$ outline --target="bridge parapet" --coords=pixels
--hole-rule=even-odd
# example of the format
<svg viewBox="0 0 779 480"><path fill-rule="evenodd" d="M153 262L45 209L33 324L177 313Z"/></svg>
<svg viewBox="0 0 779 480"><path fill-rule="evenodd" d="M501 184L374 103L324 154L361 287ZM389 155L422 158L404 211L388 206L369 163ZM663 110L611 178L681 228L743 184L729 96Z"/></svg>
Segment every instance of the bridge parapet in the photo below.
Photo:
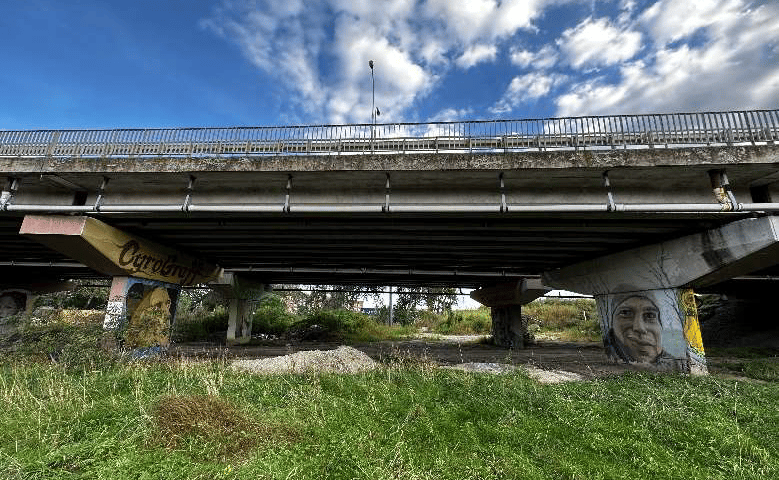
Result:
<svg viewBox="0 0 779 480"><path fill-rule="evenodd" d="M259 156L270 155L333 155L465 152L509 152L559 150L614 149L752 144L772 144L779 140L779 110L755 110L751 111L599 116L536 119L409 123L246 127L74 130L0 131L0 156L45 157Z"/></svg>

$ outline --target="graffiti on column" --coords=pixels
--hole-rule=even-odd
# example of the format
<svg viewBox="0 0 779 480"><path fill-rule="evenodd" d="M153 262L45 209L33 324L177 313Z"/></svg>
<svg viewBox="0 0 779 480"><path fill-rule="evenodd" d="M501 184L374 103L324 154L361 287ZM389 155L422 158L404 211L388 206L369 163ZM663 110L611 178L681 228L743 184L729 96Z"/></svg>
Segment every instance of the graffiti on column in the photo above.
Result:
<svg viewBox="0 0 779 480"><path fill-rule="evenodd" d="M133 308L124 337L126 347L133 348L143 348L155 346L167 347L169 343L169 337L172 313L171 312L171 298L166 288L157 287L157 288L143 290L142 297Z"/></svg>
<svg viewBox="0 0 779 480"><path fill-rule="evenodd" d="M610 294L598 296L598 301L606 351L611 359L618 362L645 364L653 366L660 370L677 370L689 372L705 371L705 360L693 291L688 289L661 289L640 291L624 286L620 289L627 293Z"/></svg>
<svg viewBox="0 0 779 480"><path fill-rule="evenodd" d="M121 246L117 261L118 265L125 269L132 275L144 274L152 278L160 278L166 281L179 284L189 284L200 278L209 278L212 274L202 261L191 259L184 261L180 260L178 255L174 254L162 255L144 250L137 240L129 240Z"/></svg>

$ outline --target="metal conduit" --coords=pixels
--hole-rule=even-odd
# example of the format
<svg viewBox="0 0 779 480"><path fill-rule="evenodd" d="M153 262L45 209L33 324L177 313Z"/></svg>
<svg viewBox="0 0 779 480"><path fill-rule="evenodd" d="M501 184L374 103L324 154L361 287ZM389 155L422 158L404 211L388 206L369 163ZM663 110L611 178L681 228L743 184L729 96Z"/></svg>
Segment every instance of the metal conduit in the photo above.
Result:
<svg viewBox="0 0 779 480"><path fill-rule="evenodd" d="M67 268L89 268L84 265L79 263L63 262L37 262L29 261L27 262L7 261L0 262L0 266L9 266L32 267L44 267Z"/></svg>
<svg viewBox="0 0 779 480"><path fill-rule="evenodd" d="M519 277L528 278L533 276L493 271L487 272L450 270L437 271L427 270L405 269L384 269L362 268L324 268L302 267L241 267L239 268L226 268L225 271L235 272L258 273L279 273L302 274L358 274L362 275L373 274L406 276L407 275L432 276L441 276L464 277L470 276L493 277Z"/></svg>
<svg viewBox="0 0 779 480"><path fill-rule="evenodd" d="M236 204L214 205L133 205L110 205L92 206L6 204L3 210L9 212L32 213L151 213L178 212L243 213L427 213L501 213L501 204L460 204L391 205L386 211L383 204L369 205L290 205L287 211L280 205L244 205ZM733 213L746 212L779 211L779 203L739 203L731 210L724 209L722 204L626 204L616 203L613 211L607 204L543 204L505 205L503 213L573 213L610 212L671 213L677 212L698 213Z"/></svg>

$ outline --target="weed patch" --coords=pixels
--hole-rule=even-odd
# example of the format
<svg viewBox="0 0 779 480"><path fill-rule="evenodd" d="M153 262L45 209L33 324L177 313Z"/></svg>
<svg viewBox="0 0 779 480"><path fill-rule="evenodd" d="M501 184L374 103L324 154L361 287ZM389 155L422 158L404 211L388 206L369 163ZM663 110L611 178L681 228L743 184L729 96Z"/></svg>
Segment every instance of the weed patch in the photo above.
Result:
<svg viewBox="0 0 779 480"><path fill-rule="evenodd" d="M274 425L256 422L238 409L228 400L208 395L161 396L154 408L153 417L156 429L153 442L158 443L170 450L183 450L189 452L198 460L207 461L211 460L224 461L244 457L254 449L262 445L271 444L287 444L296 441L299 437L297 430L286 425Z"/></svg>
<svg viewBox="0 0 779 480"><path fill-rule="evenodd" d="M178 342L195 341L213 339L216 337L224 338L220 335L227 330L228 318L228 313L226 307L219 305L212 311L206 311L198 309L177 315L172 331L172 340Z"/></svg>

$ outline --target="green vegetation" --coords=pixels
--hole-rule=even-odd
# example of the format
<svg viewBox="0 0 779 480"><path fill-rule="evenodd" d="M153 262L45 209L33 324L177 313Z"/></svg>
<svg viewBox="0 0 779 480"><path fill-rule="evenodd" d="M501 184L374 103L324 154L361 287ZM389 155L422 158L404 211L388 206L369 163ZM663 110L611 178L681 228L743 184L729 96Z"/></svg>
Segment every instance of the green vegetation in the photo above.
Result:
<svg viewBox="0 0 779 480"><path fill-rule="evenodd" d="M305 316L289 313L281 297L274 294L264 297L253 317L253 334L290 335L315 325L323 327L327 338L349 342L389 340L407 337L424 328L429 332L447 335L488 335L491 331L490 309L486 307L466 310L445 310L441 313L425 310L402 308L395 311L396 325L386 326L386 307L379 310L378 316L371 316L345 309L305 309ZM546 338L569 341L601 341L600 330L594 299L569 300L545 299L523 306L523 314L532 317L531 327L537 335ZM226 330L227 314L225 308L218 306L211 313L198 309L178 315L175 338L181 341L189 341L213 337L217 332Z"/></svg>
<svg viewBox="0 0 779 480"><path fill-rule="evenodd" d="M296 315L288 312L282 298L273 294L264 296L258 308L254 314L253 319L253 325L252 329L253 333L262 333L275 335L279 335L288 331L301 318Z"/></svg>
<svg viewBox="0 0 779 480"><path fill-rule="evenodd" d="M70 324L55 319L43 324L23 324L13 351L0 357L0 479L108 478L225 479L258 478L474 479L493 478L631 479L779 478L779 364L776 350L722 349L708 352L713 371L736 374L747 379L635 373L586 382L542 386L521 372L498 375L459 372L392 356L376 371L354 375L319 374L258 376L232 370L225 359L205 361L132 361L105 353L100 323ZM277 315L280 304L267 303L254 318L282 331L321 325L355 342L414 332L417 327L388 327L367 316L346 310L324 310L301 317ZM483 332L489 328L488 308L440 315L422 312L417 325L453 333ZM588 304L561 306L545 302L536 314L542 329L566 329ZM218 307L208 314L188 318L194 324L222 325L225 312Z"/></svg>
<svg viewBox="0 0 779 480"><path fill-rule="evenodd" d="M466 373L405 364L388 364L375 371L357 375L297 375L255 376L230 370L224 362L112 363L97 369L65 370L56 364L3 362L0 376L0 477L10 479L119 478L371 478L608 478L647 479L776 478L779 473L779 385L673 375L630 374L605 380L542 386L521 373L500 376Z"/></svg>
<svg viewBox="0 0 779 480"><path fill-rule="evenodd" d="M177 312L176 318L172 331L172 340L179 342L197 341L215 339L223 340L228 321L228 314L227 309L223 306L217 305L213 310L209 311L201 309L195 309L191 311Z"/></svg>
<svg viewBox="0 0 779 480"><path fill-rule="evenodd" d="M535 301L522 307L522 312L536 320L540 328L536 336L565 341L601 341L599 318L596 309L595 301L591 299L544 299Z"/></svg>
<svg viewBox="0 0 779 480"><path fill-rule="evenodd" d="M490 333L491 329L491 323L490 310L487 306L476 309L449 311L443 314L438 314L428 311L422 311L419 319L416 324L417 327L426 327L430 332L448 335L486 335Z"/></svg>
<svg viewBox="0 0 779 480"><path fill-rule="evenodd" d="M714 372L746 377L771 382L779 382L779 350L772 348L735 347L737 348L724 348L708 349L706 353L710 370Z"/></svg>

